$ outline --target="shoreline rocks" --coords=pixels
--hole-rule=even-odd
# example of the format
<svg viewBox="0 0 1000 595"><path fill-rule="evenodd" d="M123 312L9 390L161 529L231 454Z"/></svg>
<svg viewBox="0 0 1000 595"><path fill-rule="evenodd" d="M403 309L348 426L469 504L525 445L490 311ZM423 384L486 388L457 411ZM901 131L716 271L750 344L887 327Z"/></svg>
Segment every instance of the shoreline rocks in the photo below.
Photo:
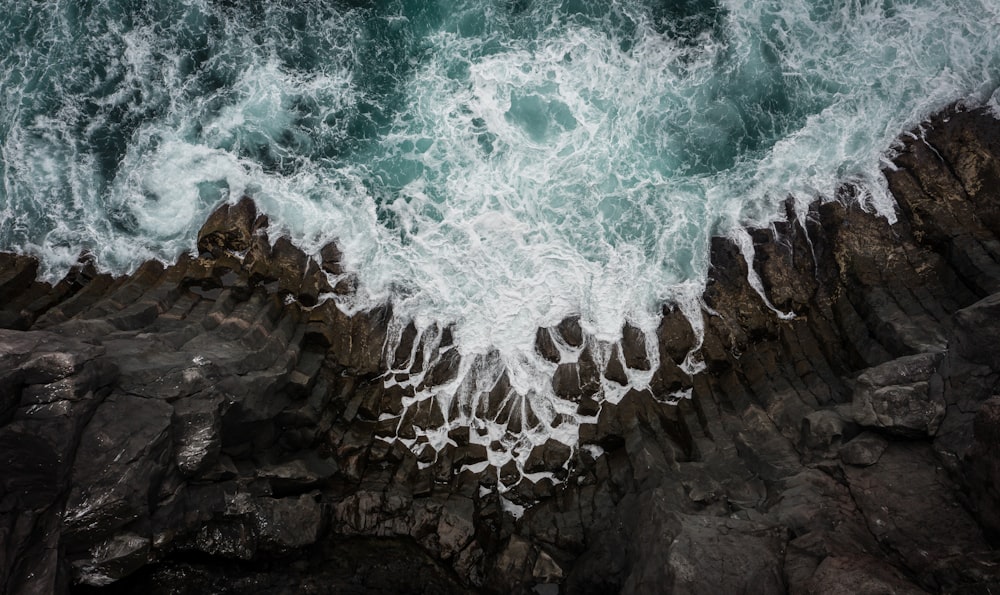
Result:
<svg viewBox="0 0 1000 595"><path fill-rule="evenodd" d="M754 591L764 593L980 592L1000 585L998 504L1000 345L996 344L1000 287L1000 122L981 112L950 110L929 121L924 136L907 140L887 177L901 214L895 225L841 203L814 204L805 218L749 232L756 254L751 264L728 239L714 239L704 336L704 372L690 377L680 369L695 336L679 311L666 311L655 338L629 326L601 371L577 320L537 331L538 353L560 367L553 385L597 421L581 427L579 448L550 441L528 452L529 475L506 468L486 474L491 449L470 438L475 428L452 429L442 450L384 440L409 428L439 424L445 415L433 400L408 404L417 390L399 369L433 384L451 381L462 363L446 329L436 329L433 344L407 326L392 353L386 352L391 306L347 316L319 296L352 289L333 244L312 260L286 240L269 241L267 223L248 198L216 210L199 234L199 256L184 255L170 266L150 262L125 278L101 274L85 259L56 285L36 281L37 263L27 257L0 254L0 553L0 593L82 592L607 593ZM592 398L601 382L627 383L627 370L653 373L649 392L629 391L615 405ZM502 375L483 402L492 414L514 411L509 384ZM777 318L747 281L752 266L774 306L796 318ZM576 362L559 362L563 349L580 351ZM692 397L669 405L669 395L687 389Z"/></svg>

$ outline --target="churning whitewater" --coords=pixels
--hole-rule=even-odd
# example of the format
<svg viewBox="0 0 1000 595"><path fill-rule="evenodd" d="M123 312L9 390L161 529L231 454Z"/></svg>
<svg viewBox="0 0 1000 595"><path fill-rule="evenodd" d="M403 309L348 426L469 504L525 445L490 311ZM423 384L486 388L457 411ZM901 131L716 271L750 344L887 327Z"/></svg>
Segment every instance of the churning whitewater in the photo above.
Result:
<svg viewBox="0 0 1000 595"><path fill-rule="evenodd" d="M348 311L391 300L397 317L391 333L396 341L411 321L422 334L413 350L429 361L452 349L461 354L460 373L444 387L419 390L421 375L410 376L407 406L435 398L451 424L474 424L507 446L494 465L553 435L572 445L581 417L551 390L554 365L535 354L535 331L577 314L588 341L581 348L556 341L565 361L580 357L583 348L603 367L627 320L652 339L662 303L679 306L698 329L710 238L782 218L788 196L800 207L849 183L869 207L892 219L894 207L881 174L899 134L956 100L1000 109L1000 4L992 0L646 0L252 1L0 0L0 151L0 248L40 255L46 275L57 278L87 249L103 268L123 273L149 258L168 260L194 248L197 229L217 205L250 194L275 225L309 253L336 239L359 291L338 301ZM481 419L474 401L497 386L499 378L525 425L514 433L505 420ZM652 373L629 370L629 387L645 387ZM453 324L454 347L440 347L440 329ZM599 399L618 399L625 389L605 383ZM447 427L424 437L439 444Z"/></svg>

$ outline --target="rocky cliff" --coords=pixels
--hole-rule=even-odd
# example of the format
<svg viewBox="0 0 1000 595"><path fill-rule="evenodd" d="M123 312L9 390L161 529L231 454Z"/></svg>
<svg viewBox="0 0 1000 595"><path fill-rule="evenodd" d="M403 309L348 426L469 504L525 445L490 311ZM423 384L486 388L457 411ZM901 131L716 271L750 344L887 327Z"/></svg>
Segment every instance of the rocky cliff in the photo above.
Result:
<svg viewBox="0 0 1000 595"><path fill-rule="evenodd" d="M731 239L714 240L700 373L691 377L681 368L696 335L680 312L666 309L655 342L629 326L604 371L585 356L587 340L573 320L538 332L538 350L559 363L552 341L584 349L577 361L560 363L553 388L597 421L581 427L578 449L553 441L534 448L525 467L537 481L509 469L488 468L488 448L469 438L475 428L453 429L443 450L392 439L407 428L440 425L441 409L408 406L405 384L385 380L424 345L412 330L403 331L399 346L385 346L392 306L347 316L322 295L353 291L333 244L311 259L283 238L269 239L267 221L248 199L220 208L203 227L195 255L167 266L151 261L125 278L99 273L86 258L55 286L36 280L37 262L26 256L0 255L0 591L11 593L93 592L582 593L985 593L1000 586L1000 306L1000 122L981 112L952 109L907 136L887 178L900 210L893 226L853 205L848 194L770 229L748 230L754 262ZM617 404L592 399L595 387L650 364L646 346L656 344L660 362L649 391L627 393ZM422 381L433 385L450 379L458 357L442 329ZM483 401L490 415L512 419L500 397ZM747 279L757 279L774 307L795 317L777 316ZM692 397L674 404L671 395L690 389Z"/></svg>

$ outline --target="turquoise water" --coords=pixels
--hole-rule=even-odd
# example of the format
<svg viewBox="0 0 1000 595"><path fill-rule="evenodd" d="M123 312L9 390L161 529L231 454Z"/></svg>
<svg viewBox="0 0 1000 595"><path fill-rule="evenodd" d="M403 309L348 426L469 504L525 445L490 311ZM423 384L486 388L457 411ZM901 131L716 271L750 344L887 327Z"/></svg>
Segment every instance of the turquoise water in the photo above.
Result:
<svg viewBox="0 0 1000 595"><path fill-rule="evenodd" d="M0 0L0 214L0 248L39 254L49 276L59 276L85 248L95 253L102 268L122 272L151 257L169 260L193 248L198 227L216 205L248 193L295 242L310 252L336 238L361 281L359 295L341 304L350 310L392 298L402 320L455 322L459 349L468 356L497 350L517 389L537 408L546 409L545 366L532 357L534 329L576 313L596 339L614 342L625 319L652 330L660 303L673 300L695 320L707 271L709 238L748 223L765 224L783 215L783 200L831 199L840 184L855 183L868 206L891 219L894 209L880 172L898 135L954 100L997 107L1000 81L1000 4L993 0L616 0L491 0L351 2L194 0L153 3L124 0Z"/></svg>

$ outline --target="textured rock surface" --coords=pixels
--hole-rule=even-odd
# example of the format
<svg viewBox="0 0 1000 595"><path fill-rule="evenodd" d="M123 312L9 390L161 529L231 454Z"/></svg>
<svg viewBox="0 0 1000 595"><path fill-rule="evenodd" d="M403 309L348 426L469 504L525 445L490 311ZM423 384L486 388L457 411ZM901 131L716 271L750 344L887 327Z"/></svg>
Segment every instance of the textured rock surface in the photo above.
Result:
<svg viewBox="0 0 1000 595"><path fill-rule="evenodd" d="M924 136L906 140L887 178L900 207L896 225L839 203L820 204L769 229L749 231L757 255L749 264L726 238L712 242L712 278L704 297L709 308L700 356L707 369L692 377L681 369L696 336L680 312L668 309L655 337L627 325L602 372L576 318L537 332L536 349L557 368L554 388L597 422L582 426L579 449L551 441L530 451L524 479L512 467L484 473L490 450L469 439L474 428L451 429L444 451L379 439L441 423L445 414L434 400L417 401L408 373L430 384L449 382L462 362L445 329L434 328L435 345L409 327L389 346L389 306L348 317L319 295L352 290L333 244L311 259L285 239L270 240L266 221L248 198L221 208L206 222L198 241L199 253L169 266L149 262L127 278L99 274L86 257L55 286L36 281L37 263L27 256L0 256L0 593L83 592L628 593L979 593L1000 588L1000 493L1000 344L1000 123L978 112L949 111L926 124ZM622 384L658 360L648 391L631 391L615 404L592 399L603 379ZM481 402L485 415L512 415L509 380L501 376ZM779 319L746 280L752 266L775 307L796 317ZM670 405L671 395L689 390L692 397Z"/></svg>

